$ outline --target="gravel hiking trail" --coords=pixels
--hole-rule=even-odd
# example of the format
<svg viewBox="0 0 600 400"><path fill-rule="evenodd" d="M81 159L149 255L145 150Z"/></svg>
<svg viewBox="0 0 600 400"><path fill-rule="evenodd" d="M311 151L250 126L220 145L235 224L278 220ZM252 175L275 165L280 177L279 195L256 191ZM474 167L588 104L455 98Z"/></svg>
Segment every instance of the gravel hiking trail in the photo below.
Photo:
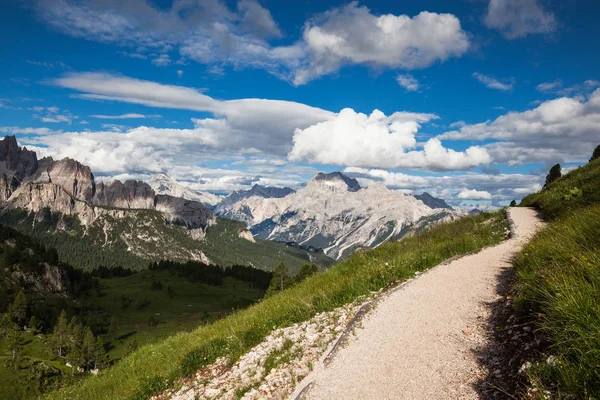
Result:
<svg viewBox="0 0 600 400"><path fill-rule="evenodd" d="M541 226L542 222L534 209L522 208L509 208L508 213L512 234L510 239L500 244L437 266L394 291L381 300L373 310L366 315L347 344L343 346L327 366L320 362L298 387L291 398L303 399L475 399L479 397L475 386L477 381L485 376L485 371L478 361L477 352L485 347L488 336L489 304L498 299L497 288L502 272L511 267L511 259Z"/></svg>

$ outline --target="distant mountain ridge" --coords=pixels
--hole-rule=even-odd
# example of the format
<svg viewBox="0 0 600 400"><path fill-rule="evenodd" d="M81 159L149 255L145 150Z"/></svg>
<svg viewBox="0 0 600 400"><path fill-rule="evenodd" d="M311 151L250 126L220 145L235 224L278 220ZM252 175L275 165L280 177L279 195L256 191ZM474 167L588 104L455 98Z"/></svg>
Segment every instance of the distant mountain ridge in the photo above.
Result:
<svg viewBox="0 0 600 400"><path fill-rule="evenodd" d="M54 160L50 158L37 159L36 153L18 146L15 136L8 136L0 141L0 222L31 236L46 245L56 248L60 256L72 265L89 269L104 266L122 266L134 269L145 269L150 261L163 259L182 260L194 260L222 265L244 264L270 270L284 259L295 270L305 263L316 262L322 265L331 265L331 260L324 256L277 243L269 244L253 240L242 224L218 218L200 202L165 194L157 194L148 183L133 180L108 182L96 181L90 168L72 159Z"/></svg>
<svg viewBox="0 0 600 400"><path fill-rule="evenodd" d="M174 197L183 198L187 200L197 201L208 207L212 207L222 201L224 197L207 192L197 192L189 189L171 177L163 173L160 173L152 177L148 183L155 192L156 194L173 196Z"/></svg>
<svg viewBox="0 0 600 400"><path fill-rule="evenodd" d="M426 192L423 193L419 195L412 195L416 198L421 201L428 206L432 208L454 209L451 206L446 203L446 201L440 198L436 198Z"/></svg>
<svg viewBox="0 0 600 400"><path fill-rule="evenodd" d="M318 173L307 183L306 187L283 197L275 197L247 196L233 202L225 200L215 208L215 214L244 222L250 229L256 238L295 243L306 248L323 248L326 254L335 259L343 258L358 248L374 247L387 241L400 238L415 228L421 229L430 223L455 218L460 216L449 208L433 208L412 196L387 188L381 184L376 184L366 188L361 188L357 180L338 172L328 174Z"/></svg>

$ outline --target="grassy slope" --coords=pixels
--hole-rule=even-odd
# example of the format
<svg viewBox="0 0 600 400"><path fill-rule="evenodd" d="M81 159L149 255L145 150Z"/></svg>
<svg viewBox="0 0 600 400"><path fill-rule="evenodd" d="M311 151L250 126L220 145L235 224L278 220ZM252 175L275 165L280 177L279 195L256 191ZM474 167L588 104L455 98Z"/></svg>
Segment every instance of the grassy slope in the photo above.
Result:
<svg viewBox="0 0 600 400"><path fill-rule="evenodd" d="M552 355L557 356L556 366L543 362L535 365L531 372L530 378L534 384L552 390L561 397L568 394L583 398L600 398L600 189L600 160L597 160L566 175L541 192L528 196L523 200L522 205L540 207L551 222L523 250L515 261L517 276L517 306L522 313L537 321L540 332L549 343L548 353L542 358Z"/></svg>
<svg viewBox="0 0 600 400"><path fill-rule="evenodd" d="M103 340L110 345L109 355L112 361L124 357L127 343L135 340L140 346L158 342L178 332L189 331L201 325L213 322L238 309L246 307L260 299L265 294L262 290L249 287L248 283L231 278L225 278L223 286L213 286L191 282L186 279L172 275L166 271L143 271L127 277L104 279L100 279L103 295L99 297L94 292L82 305L86 310L83 317L84 321L91 322L90 318L100 320L116 315L119 324L117 340L112 340L104 334ZM27 369L17 370L5 366L4 362L9 356L2 340L0 340L0 388L3 399L24 398L36 398L40 394L36 388L36 381L28 376ZM24 355L30 360L38 360L60 369L67 375L62 378L68 378L69 372L63 362L50 352L47 342L49 336L43 335L36 337L26 334L28 338L24 350ZM132 299L131 305L124 310L121 305L122 294ZM165 287L161 290L151 290L152 280L159 280ZM157 326L150 326L147 321L151 315L159 322ZM135 306L145 299L149 300L150 304L140 309ZM169 285L175 294L171 297L166 293Z"/></svg>
<svg viewBox="0 0 600 400"><path fill-rule="evenodd" d="M491 215L485 214L434 227L416 236L397 242L384 244L378 248L357 253L323 273L313 276L300 284L273 296L245 310L189 333L177 334L160 343L144 347L112 368L86 380L82 384L51 395L54 399L93 399L144 398L165 388L167 379L172 380L189 374L223 354L233 360L261 341L271 330L305 320L322 311L329 310L355 300L396 280L405 280L415 273L437 264L447 258L499 242L505 237L506 223L501 214ZM484 224L483 222L492 219L493 223Z"/></svg>

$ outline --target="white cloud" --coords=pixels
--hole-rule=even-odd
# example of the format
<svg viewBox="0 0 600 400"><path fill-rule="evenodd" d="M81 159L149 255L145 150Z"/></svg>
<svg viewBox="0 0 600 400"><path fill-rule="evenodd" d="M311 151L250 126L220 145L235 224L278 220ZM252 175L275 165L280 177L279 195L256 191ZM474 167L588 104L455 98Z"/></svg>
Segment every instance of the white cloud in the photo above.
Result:
<svg viewBox="0 0 600 400"><path fill-rule="evenodd" d="M563 97L541 103L537 108L521 112L510 112L492 121L466 125L457 130L447 132L439 136L440 139L461 140L487 140L491 139L500 141L485 146L495 162L507 162L512 165L534 162L566 161L571 162L585 161L591 151L597 144L600 131L600 89L596 89L587 99Z"/></svg>
<svg viewBox="0 0 600 400"><path fill-rule="evenodd" d="M157 9L147 0L124 1L114 0L90 0L78 2L70 0L34 0L38 17L47 24L69 35L96 41L114 43L126 49L121 55L141 59L153 57L152 62L159 66L171 64L171 52L178 52L182 58L177 63L192 60L219 68L225 65L237 68L261 68L278 77L299 85L328 74L336 73L343 65L352 64L385 68L420 69L449 58L462 56L470 47L470 35L462 29L459 19L455 15L424 12L412 17L405 15L374 15L367 7L361 7L355 2L312 17L305 22L302 37L290 45L273 46L267 41L271 38L281 38L283 34L269 11L254 0L239 0L236 11L230 10L222 0L205 0L199 1L175 0L170 8Z"/></svg>
<svg viewBox="0 0 600 400"><path fill-rule="evenodd" d="M129 114L113 115L90 115L89 117L93 118L102 119L135 119L156 118L162 118L162 116L156 114L152 115L148 115L133 113L127 113Z"/></svg>
<svg viewBox="0 0 600 400"><path fill-rule="evenodd" d="M463 55L470 47L469 35L462 29L459 19L451 14L442 14L423 12L413 17L389 14L376 16L366 7L360 7L356 1L347 5L324 13L321 17L310 20L305 25L302 44L307 54L307 59L300 68L296 69L294 76L294 84L299 85L324 75L334 73L346 64L358 64L392 68L414 69L425 68L436 62Z"/></svg>
<svg viewBox="0 0 600 400"><path fill-rule="evenodd" d="M551 91L558 88L562 86L562 80L558 79L552 82L547 82L538 84L536 87L537 90L543 92Z"/></svg>
<svg viewBox="0 0 600 400"><path fill-rule="evenodd" d="M286 154L290 150L291 138L296 128L303 128L334 117L334 113L299 103L278 100L254 99L216 100L195 89L181 86L167 85L120 76L116 76L100 73L71 73L53 81L56 85L84 92L80 97L88 99L119 101L155 107L182 109L212 113L216 118L193 119L196 128L213 131L218 137L217 147L225 149L253 151L257 150L280 154Z"/></svg>
<svg viewBox="0 0 600 400"><path fill-rule="evenodd" d="M73 119L77 118L71 113L67 110L63 110L61 114L59 107L54 106L48 107L35 106L30 108L38 114L33 114L33 117L47 123L66 123L71 124Z"/></svg>
<svg viewBox="0 0 600 400"><path fill-rule="evenodd" d="M405 88L407 92L418 91L420 86L418 80L415 78L410 74L400 74L396 76L396 80L400 86L401 86Z"/></svg>
<svg viewBox="0 0 600 400"><path fill-rule="evenodd" d="M388 117L377 109L368 116L350 109L344 109L333 119L313 125L305 129L297 129L294 134L293 147L288 156L292 161L374 168L410 168L434 170L463 170L489 163L490 157L482 147L471 147L462 153L444 148L438 139L431 139L425 143L422 150L414 150L417 146L416 135L422 123L438 118L435 114L423 114L403 112L397 112Z"/></svg>
<svg viewBox="0 0 600 400"><path fill-rule="evenodd" d="M492 77L476 72L472 74L472 76L487 87L493 89L504 91L511 91L513 88L513 83L504 83Z"/></svg>
<svg viewBox="0 0 600 400"><path fill-rule="evenodd" d="M245 31L250 32L261 38L265 38L274 37L279 38L283 36L277 24L273 19L270 11L264 8L257 2L253 0L240 0L237 5L238 10L241 16L241 26Z"/></svg>
<svg viewBox="0 0 600 400"><path fill-rule="evenodd" d="M184 73L184 71L182 70L178 70L176 71L179 78L183 78L182 77Z"/></svg>
<svg viewBox="0 0 600 400"><path fill-rule="evenodd" d="M554 32L557 27L557 22L553 13L544 10L537 0L490 0L484 20L485 25L489 28L498 30L504 36L508 39L522 38L530 34L540 34Z"/></svg>
<svg viewBox="0 0 600 400"><path fill-rule="evenodd" d="M170 56L167 54L160 54L159 56L152 60L152 63L157 66L161 67L162 66L166 66L170 64L171 62Z"/></svg>
<svg viewBox="0 0 600 400"><path fill-rule="evenodd" d="M474 189L470 189L470 190L465 188L459 192L457 196L459 199L482 200L491 200L492 196L489 192L485 191L481 191Z"/></svg>
<svg viewBox="0 0 600 400"><path fill-rule="evenodd" d="M494 199L501 200L521 199L526 194L541 190L544 177L540 175L504 174L491 175L484 173L477 173L471 172L463 174L455 174L443 176L434 175L430 176L414 175L378 169L370 169L351 167L344 169L344 173L356 178L363 187L375 183L382 183L388 187L418 194L426 191L435 196L439 196L448 200L459 199L458 194L464 189L469 187L490 193Z"/></svg>

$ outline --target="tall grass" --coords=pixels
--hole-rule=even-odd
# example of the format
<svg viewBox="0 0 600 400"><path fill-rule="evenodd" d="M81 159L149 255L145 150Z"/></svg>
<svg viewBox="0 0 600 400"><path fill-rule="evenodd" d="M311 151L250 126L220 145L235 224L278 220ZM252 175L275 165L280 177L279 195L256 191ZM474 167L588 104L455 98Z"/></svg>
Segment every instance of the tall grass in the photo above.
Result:
<svg viewBox="0 0 600 400"><path fill-rule="evenodd" d="M146 398L155 393L162 391L176 379L183 377L222 356L226 356L233 361L264 339L272 330L309 319L317 313L330 310L353 301L383 287L392 281L406 279L421 271L431 267L450 257L479 249L485 246L495 244L503 240L508 225L500 212L465 218L451 223L436 226L422 233L395 243L389 243L372 250L359 252L323 273L316 275L293 287L268 298L249 308L209 325L201 327L190 333L182 333L169 338L160 343L146 346L96 377L90 377L77 386L49 395L53 399L119 399Z"/></svg>
<svg viewBox="0 0 600 400"><path fill-rule="evenodd" d="M543 362L536 365L531 372L531 379L540 386L551 389L561 397L568 394L583 398L600 398L600 205L596 205L556 220L534 238L515 259L518 292L517 307L537 319L539 329L551 346L546 356L555 356L556 360L549 363Z"/></svg>

